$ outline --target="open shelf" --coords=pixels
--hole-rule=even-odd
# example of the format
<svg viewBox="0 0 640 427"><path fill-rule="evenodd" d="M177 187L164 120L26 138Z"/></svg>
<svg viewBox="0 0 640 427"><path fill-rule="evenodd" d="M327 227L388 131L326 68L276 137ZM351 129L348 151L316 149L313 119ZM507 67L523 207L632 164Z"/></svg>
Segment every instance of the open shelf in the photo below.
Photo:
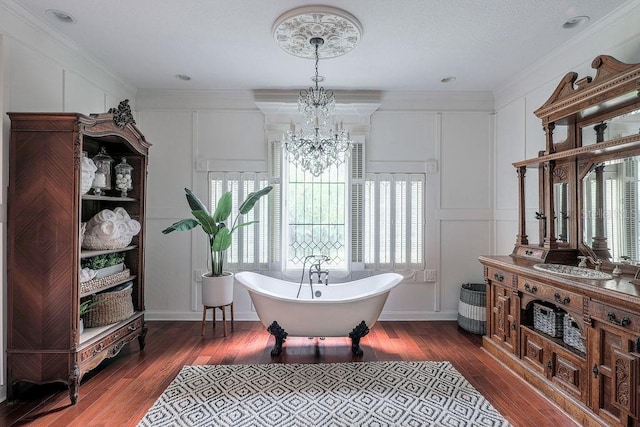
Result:
<svg viewBox="0 0 640 427"><path fill-rule="evenodd" d="M80 255L81 259L87 258L99 255L114 253L133 250L138 247L135 245L131 245L126 247L117 249L103 250L92 250L82 249Z"/></svg>
<svg viewBox="0 0 640 427"><path fill-rule="evenodd" d="M129 197L111 196L100 196L85 194L86 195L82 195L82 199L85 200L108 201L117 201L134 202L138 201L137 199Z"/></svg>
<svg viewBox="0 0 640 427"><path fill-rule="evenodd" d="M116 330L130 322L133 319L142 315L142 312L135 312L132 316L119 322L114 323L109 325L98 327L89 328L85 328L83 332L80 336L80 347L84 346L92 342L110 334L111 332Z"/></svg>

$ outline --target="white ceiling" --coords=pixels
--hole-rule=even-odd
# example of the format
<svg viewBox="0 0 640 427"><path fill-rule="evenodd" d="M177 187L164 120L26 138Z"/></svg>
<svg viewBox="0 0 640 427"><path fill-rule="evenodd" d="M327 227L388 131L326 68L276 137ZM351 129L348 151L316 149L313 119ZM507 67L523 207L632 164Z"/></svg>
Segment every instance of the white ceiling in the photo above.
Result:
<svg viewBox="0 0 640 427"><path fill-rule="evenodd" d="M326 76L325 88L346 90L443 91L491 91L582 31L588 31L596 22L624 4L626 0L350 0L346 1L260 0L0 0L31 12L35 20L70 40L130 84L140 89L203 89L220 90L297 89L310 85L314 69L313 60L294 57L281 50L272 39L272 25L280 15L294 7L317 4L339 7L355 15L364 28L361 43L348 55L320 61L320 74ZM78 21L70 24L61 23L45 12L48 8L63 10ZM591 18L587 24L570 30L561 27L568 18L585 14ZM193 80L186 82L176 79L175 74L188 74ZM439 81L446 76L456 76L456 82L444 84Z"/></svg>

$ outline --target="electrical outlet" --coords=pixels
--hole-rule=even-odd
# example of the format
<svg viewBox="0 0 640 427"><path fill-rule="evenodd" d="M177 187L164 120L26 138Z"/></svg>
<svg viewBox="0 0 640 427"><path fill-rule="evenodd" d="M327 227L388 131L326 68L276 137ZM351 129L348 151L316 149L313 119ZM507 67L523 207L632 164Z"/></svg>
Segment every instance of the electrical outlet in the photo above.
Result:
<svg viewBox="0 0 640 427"><path fill-rule="evenodd" d="M437 274L436 270L425 270L425 281L428 282L436 282L437 278Z"/></svg>

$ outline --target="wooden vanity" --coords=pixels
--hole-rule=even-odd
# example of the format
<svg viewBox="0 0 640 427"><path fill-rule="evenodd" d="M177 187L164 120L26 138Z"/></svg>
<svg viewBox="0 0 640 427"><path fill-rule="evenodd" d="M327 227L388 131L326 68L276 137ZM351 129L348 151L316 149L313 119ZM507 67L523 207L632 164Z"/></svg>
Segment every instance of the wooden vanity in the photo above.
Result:
<svg viewBox="0 0 640 427"><path fill-rule="evenodd" d="M518 234L513 252L508 256L480 256L487 288L487 334L483 338L484 348L567 411L582 425L640 426L640 214L640 64L625 64L603 54L593 60L596 76L579 79L572 71L565 76L547 102L534 113L541 119L546 138L545 147L538 157L514 163L518 182ZM602 272L617 272L614 278L599 280L563 275L534 268L536 263L578 266L578 255L602 261ZM527 194L525 179L536 179L538 195ZM528 237L531 229L538 239Z"/></svg>

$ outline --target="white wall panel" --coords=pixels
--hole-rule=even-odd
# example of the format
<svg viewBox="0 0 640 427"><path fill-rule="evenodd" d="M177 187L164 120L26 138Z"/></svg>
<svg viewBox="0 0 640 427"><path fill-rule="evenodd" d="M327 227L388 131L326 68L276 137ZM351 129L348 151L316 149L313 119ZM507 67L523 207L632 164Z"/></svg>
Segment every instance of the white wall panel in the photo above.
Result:
<svg viewBox="0 0 640 427"><path fill-rule="evenodd" d="M442 118L440 152L441 193L440 198L440 209L491 209L491 194L492 130L493 116L487 113L443 113Z"/></svg>
<svg viewBox="0 0 640 427"><path fill-rule="evenodd" d="M495 209L507 209L517 207L517 175L512 163L523 159L525 149L523 132L525 120L524 100L518 100L506 106L497 112L496 117L495 175Z"/></svg>
<svg viewBox="0 0 640 427"><path fill-rule="evenodd" d="M196 140L197 144L197 153L195 153L198 158L221 160L266 160L268 147L264 134L264 116L258 110L250 112L216 111L198 111Z"/></svg>
<svg viewBox="0 0 640 427"><path fill-rule="evenodd" d="M169 235L165 235L160 232L173 222L162 219L147 219L146 226L145 289L145 305L148 310L159 312L187 312L191 310L192 287L191 256L191 232L175 232Z"/></svg>
<svg viewBox="0 0 640 427"><path fill-rule="evenodd" d="M146 138L152 145L149 151L149 157L147 199L147 205L150 215L165 218L171 218L175 213L175 207L185 216L189 213L184 194L184 188L192 188L193 150L193 126L192 113L188 111L141 111L138 116L138 125L144 133Z"/></svg>
<svg viewBox="0 0 640 427"><path fill-rule="evenodd" d="M64 106L63 111L68 112L77 112L85 114L98 113L104 112L108 110L105 105L105 93L101 88L97 87L85 78L80 76L73 72L64 70Z"/></svg>
<svg viewBox="0 0 640 427"><path fill-rule="evenodd" d="M441 289L441 310L445 312L450 311L457 311L460 287L464 283L483 283L483 269L478 260L479 255L491 255L491 241L492 225L491 221L471 221L442 221L440 225L441 231L441 239L440 243L441 253L441 273L439 278Z"/></svg>
<svg viewBox="0 0 640 427"><path fill-rule="evenodd" d="M496 221L495 226L496 239L495 246L495 255L507 255L512 253L518 232L518 223L516 218L512 221ZM533 230L535 233L535 239L537 242L537 229ZM529 233L530 237L533 233Z"/></svg>
<svg viewBox="0 0 640 427"><path fill-rule="evenodd" d="M373 114L371 120L371 134L370 143L366 148L367 161L425 161L436 156L436 124L437 114L428 112L394 112L381 111Z"/></svg>
<svg viewBox="0 0 640 427"><path fill-rule="evenodd" d="M9 54L9 75L7 76L9 92L9 104L6 111L24 112L33 111L63 111L63 67L59 64L14 41L8 44Z"/></svg>
<svg viewBox="0 0 640 427"><path fill-rule="evenodd" d="M551 82L533 90L525 97L525 128L524 126L526 147L525 149L524 158L532 158L537 157L539 151L545 150L546 146L545 134L543 129L541 120L533 112L541 107L548 99L555 89L560 80L557 81ZM567 130L566 126L556 126L553 133L554 141L561 142L565 140L567 136Z"/></svg>

